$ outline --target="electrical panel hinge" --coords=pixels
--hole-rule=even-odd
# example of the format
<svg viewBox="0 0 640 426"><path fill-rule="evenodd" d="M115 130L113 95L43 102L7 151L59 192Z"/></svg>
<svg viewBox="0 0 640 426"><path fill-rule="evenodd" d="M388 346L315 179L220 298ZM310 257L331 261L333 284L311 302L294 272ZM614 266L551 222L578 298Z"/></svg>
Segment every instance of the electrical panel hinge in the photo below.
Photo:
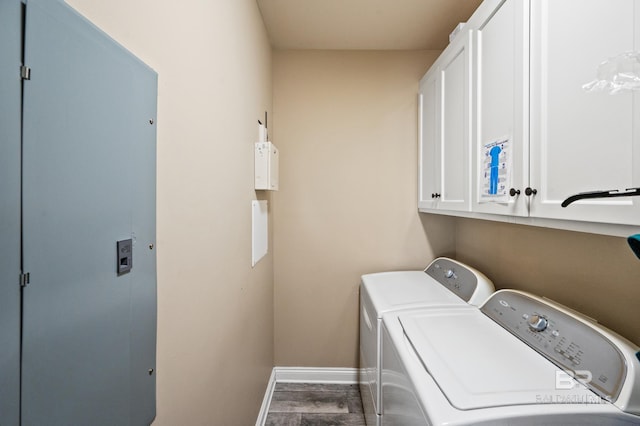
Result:
<svg viewBox="0 0 640 426"><path fill-rule="evenodd" d="M20 274L20 286L22 287L26 287L30 282L30 273L26 272L28 273L24 273Z"/></svg>
<svg viewBox="0 0 640 426"><path fill-rule="evenodd" d="M21 78L25 80L30 80L31 69L27 66L24 66L24 65L20 67L20 70Z"/></svg>

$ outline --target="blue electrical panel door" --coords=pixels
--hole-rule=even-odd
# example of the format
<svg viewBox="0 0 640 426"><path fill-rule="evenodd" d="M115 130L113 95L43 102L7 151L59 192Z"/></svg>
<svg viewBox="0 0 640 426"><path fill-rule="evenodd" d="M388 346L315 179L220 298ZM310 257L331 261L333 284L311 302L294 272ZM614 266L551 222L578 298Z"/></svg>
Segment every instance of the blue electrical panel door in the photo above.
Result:
<svg viewBox="0 0 640 426"><path fill-rule="evenodd" d="M0 280L0 426L17 426L19 422L20 368L20 289L19 280L21 269L20 222L20 202L21 192L20 173L21 91L20 71L21 57L21 20L22 8L20 0L0 0L0 197Z"/></svg>
<svg viewBox="0 0 640 426"><path fill-rule="evenodd" d="M63 2L47 0L26 0L25 63L30 69L24 88L23 110L22 207L23 268L30 280L23 290L21 419L23 425L148 425L155 417L156 275L155 244L155 162L157 74Z"/></svg>

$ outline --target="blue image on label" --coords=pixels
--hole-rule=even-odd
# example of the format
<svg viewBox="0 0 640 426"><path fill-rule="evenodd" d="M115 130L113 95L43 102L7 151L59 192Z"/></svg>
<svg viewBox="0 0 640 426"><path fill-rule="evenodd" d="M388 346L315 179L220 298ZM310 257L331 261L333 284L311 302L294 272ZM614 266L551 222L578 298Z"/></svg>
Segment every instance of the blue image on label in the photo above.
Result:
<svg viewBox="0 0 640 426"><path fill-rule="evenodd" d="M499 161L500 154L502 151L502 147L495 145L497 146L492 147L488 154L491 156L490 169L490 180L489 195L495 195L498 193Z"/></svg>

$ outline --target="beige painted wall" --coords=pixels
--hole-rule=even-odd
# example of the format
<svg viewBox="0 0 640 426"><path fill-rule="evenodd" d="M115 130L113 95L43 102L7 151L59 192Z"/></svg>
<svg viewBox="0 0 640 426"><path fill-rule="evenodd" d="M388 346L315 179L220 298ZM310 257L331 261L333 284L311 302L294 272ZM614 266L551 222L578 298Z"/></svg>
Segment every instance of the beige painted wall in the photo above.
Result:
<svg viewBox="0 0 640 426"><path fill-rule="evenodd" d="M418 81L439 53L431 51L371 52L355 51L275 51L273 60L274 114L271 128L274 141L280 150L280 191L274 194L275 261L275 364L282 366L356 367L358 362L358 287L360 274L385 270L421 268L437 254L453 254L454 240L453 220L436 216L420 218L417 212L417 101Z"/></svg>
<svg viewBox="0 0 640 426"><path fill-rule="evenodd" d="M438 52L276 51L273 58L274 116L271 133L281 152L280 191L274 195L275 229L275 364L286 366L324 366L353 367L357 365L358 323L358 278L362 273L385 270L419 268L436 255L448 254L479 268L495 281L498 288L518 288L547 296L589 315L633 341L640 344L637 303L640 298L640 263L627 247L625 239L597 235L435 215L416 213L416 84Z"/></svg>
<svg viewBox="0 0 640 426"><path fill-rule="evenodd" d="M548 297L592 317L635 343L640 345L640 262L629 248L625 238L598 235L511 224L468 219L458 219L456 230L456 254L459 259L476 267L493 280L497 288L513 288L528 291Z"/></svg>
<svg viewBox="0 0 640 426"><path fill-rule="evenodd" d="M253 188L253 143L257 136L257 122L271 106L271 50L255 0L161 2L149 0L69 0L73 6L157 71L159 75L157 181L158 313L157 378L157 425L249 425L255 422L273 363L273 263L271 254L251 269L251 200L257 198Z"/></svg>

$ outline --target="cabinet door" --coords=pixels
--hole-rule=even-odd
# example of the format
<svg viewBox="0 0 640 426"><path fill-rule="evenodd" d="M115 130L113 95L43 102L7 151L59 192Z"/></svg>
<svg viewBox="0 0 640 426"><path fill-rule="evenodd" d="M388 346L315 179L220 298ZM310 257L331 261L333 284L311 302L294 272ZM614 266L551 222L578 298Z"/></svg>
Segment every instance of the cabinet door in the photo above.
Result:
<svg viewBox="0 0 640 426"><path fill-rule="evenodd" d="M581 192L598 190L621 189L640 186L640 94L627 92L611 95L605 92L589 93L582 89L582 85L595 79L597 66L603 61L626 51L640 50L640 19L640 0L538 0L532 2L531 31L531 183L538 191L531 205L531 216L625 224L640 224L640 197L597 199L579 201L563 209L559 204L569 196Z"/></svg>
<svg viewBox="0 0 640 426"><path fill-rule="evenodd" d="M155 416L155 336L156 310L155 281L155 249L151 250L155 237L155 130L156 74L62 2L43 0L28 0L26 8L25 61L31 68L31 79L24 82L23 175L23 263L32 280L23 292L21 421L25 425L149 425ZM132 239L132 270L118 274L117 240Z"/></svg>
<svg viewBox="0 0 640 426"><path fill-rule="evenodd" d="M475 111L473 187L473 203L472 210L480 212L524 216L528 214L527 198L524 194L524 190L528 183L529 172L528 167L529 142L528 127L528 60L529 56L528 39L528 2L520 0L491 1L496 4L493 9L485 8L487 18L479 27L474 37L476 41L474 52ZM500 183L505 185L507 191L511 188L521 191L519 195L514 197L494 195L482 196L488 182L493 183L493 178L484 177L488 166L485 162L485 153L490 149L492 142L509 141L502 153L504 157L504 168L500 173Z"/></svg>
<svg viewBox="0 0 640 426"><path fill-rule="evenodd" d="M440 131L439 126L439 105L438 96L437 71L433 68L423 78L420 83L419 102L419 181L418 208L423 209L432 209L436 207L438 198L436 195L440 193L439 170L439 147L438 140Z"/></svg>
<svg viewBox="0 0 640 426"><path fill-rule="evenodd" d="M470 36L468 31L463 31L446 50L440 60L439 75L440 101L439 108L441 115L438 142L440 149L440 181L441 195L439 203L439 209L470 211L470 174L471 139L470 66Z"/></svg>

